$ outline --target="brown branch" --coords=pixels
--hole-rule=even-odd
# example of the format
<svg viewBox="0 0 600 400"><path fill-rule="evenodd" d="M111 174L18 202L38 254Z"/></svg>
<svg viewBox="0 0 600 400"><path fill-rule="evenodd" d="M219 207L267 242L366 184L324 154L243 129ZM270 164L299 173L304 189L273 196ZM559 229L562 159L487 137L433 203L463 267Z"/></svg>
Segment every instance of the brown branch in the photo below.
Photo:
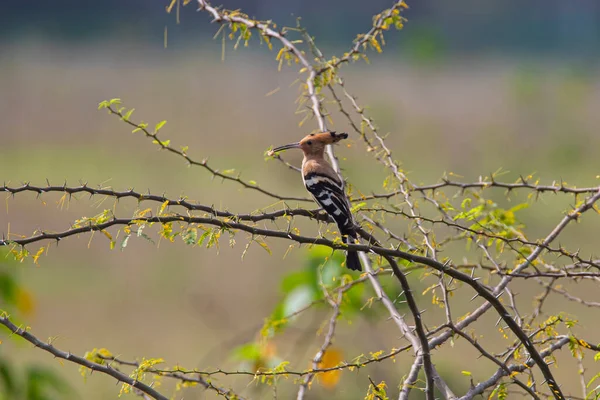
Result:
<svg viewBox="0 0 600 400"><path fill-rule="evenodd" d="M571 253L563 248L554 248L540 241L536 242L531 241L518 237L510 238L492 233L491 231L479 230L463 226L455 222L444 219L436 219L425 217L421 215L415 216L402 211L392 210L380 207L374 208L363 208L362 211L382 212L393 215L402 216L409 219L416 219L425 221L433 225L437 224L441 224L454 229L471 234L471 237L482 236L491 239L496 239L508 244L518 243L522 245L535 247L540 246L549 253L553 253L570 258L571 260L576 261L582 265L595 267L600 269L600 262L591 259L587 260L582 258L576 253ZM521 276L518 274L506 274L513 276Z"/></svg>
<svg viewBox="0 0 600 400"><path fill-rule="evenodd" d="M230 371L219 369L208 371L204 371L196 369L188 370L179 368L171 369L148 369L147 372L156 374L171 373L178 373L183 375L196 374L204 376L222 375L227 376L237 376L235 375L254 377L262 377L291 376L304 377L310 374L317 374L348 369L358 369L363 368L370 364L384 361L389 359L393 359L397 355L410 349L413 345L407 345L401 348L393 349L383 356L368 358L361 362L352 362L354 363L343 362L338 365L333 367L310 369L303 371L284 370L282 371L257 371L253 372L241 370ZM105 357L106 360L114 361L119 364L134 366L139 364L134 361L128 361L122 360L116 357Z"/></svg>
<svg viewBox="0 0 600 400"><path fill-rule="evenodd" d="M480 352L480 354L494 363L504 370L510 376L510 371L507 365L495 357L487 351L478 343L476 339L468 335L461 330L456 328L453 322L450 310L449 296L449 292L447 288L442 275L440 278L440 286L443 296L443 301L446 313L447 323L451 330L463 338ZM512 377L513 382L522 388L534 399L539 400L539 398L533 390L515 377Z"/></svg>
<svg viewBox="0 0 600 400"><path fill-rule="evenodd" d="M359 35L351 49L340 58L335 58L317 71L317 75L320 75L328 70L336 71L341 65L350 61L356 56L362 53L360 49L369 44L369 41L375 38L385 30L386 30L386 20L396 14L397 14L400 9L407 8L405 1L401 0L395 2L391 8L386 10L375 17L372 28L367 33Z"/></svg>
<svg viewBox="0 0 600 400"><path fill-rule="evenodd" d="M450 263L442 263L430 258L409 253L403 251L359 244L351 244L335 243L327 239L306 237L289 232L276 231L249 226L241 223L222 221L214 218L194 217L179 215L174 216L114 219L105 223L76 228L60 233L42 233L32 237L9 241L0 241L0 245L13 243L21 245L49 239L59 240L66 237L86 232L101 231L115 225L134 225L138 221L149 223L157 222L162 223L175 222L204 224L216 226L222 228L244 231L258 236L273 237L292 240L299 243L324 245L334 249L348 249L363 252L370 252L384 256L398 257L409 261L426 265L448 275L469 285L495 309L511 331L516 335L526 348L544 376L548 385L557 399L564 399L561 390L547 365L527 336L510 315L506 309L498 299L503 287L499 285L500 291L493 294L475 279L468 275L455 269ZM572 212L557 227L549 236L545 242L550 242L566 225L570 221L576 218ZM600 198L600 192L576 209L578 215L592 208L593 204ZM541 247L532 253L525 263L515 269L519 272L539 255Z"/></svg>
<svg viewBox="0 0 600 400"><path fill-rule="evenodd" d="M305 56L304 52L299 49L289 40L285 36L285 32L278 32L273 29L266 23L252 20L243 16L238 13L224 12L211 6L209 2L205 0L197 0L199 5L199 10L207 12L213 16L213 22L222 23L237 23L242 24L251 29L255 29L261 32L263 36L277 40L283 45L285 49L295 56L298 61L303 67L307 73L307 77L305 81L306 87L306 95L311 101L311 109L314 116L317 120L320 131L323 132L327 130L325 119L321 111L322 107L321 99L319 99L315 85L315 79L317 76L317 72ZM333 167L338 174L340 170L337 160L333 152L333 146L327 145L327 153Z"/></svg>
<svg viewBox="0 0 600 400"><path fill-rule="evenodd" d="M359 362L343 362L336 366L324 368L310 369L303 371L284 370L280 371L257 371L253 372L249 371L241 370L230 371L219 369L208 371L196 369L189 370L178 367L171 369L158 369L152 368L147 370L147 372L156 374L171 373L177 373L185 375L196 374L204 376L215 376L213 375L258 377L293 376L302 377L311 374L316 374L349 369L358 369L363 368L370 364L377 363L394 358L401 353L406 351L413 347L411 343L401 348L393 349L386 354L376 357L372 357ZM120 364L131 366L138 366L137 361L128 361L120 359L117 357L99 357ZM592 345L586 342L584 347L596 352L600 352L600 346ZM561 341L565 336L549 338L554 341ZM544 329L540 328L535 331L529 336L535 336ZM554 347L550 353L543 353L545 357L551 355L554 350L560 349ZM578 342L581 342L578 338L573 338Z"/></svg>
<svg viewBox="0 0 600 400"><path fill-rule="evenodd" d="M188 376L189 373L178 370L162 370L154 368L149 368L144 371L160 376L163 376L178 380L182 382L195 383L199 384L205 388L213 391L217 394L225 398L235 400L244 400L244 398L239 396L238 394L229 389L225 389L214 385L210 381L205 379L198 373L199 376L195 377ZM123 365L136 368L140 368L140 363L136 361L126 361L110 355L109 357L98 354L98 357L106 361L113 362L117 364Z"/></svg>
<svg viewBox="0 0 600 400"><path fill-rule="evenodd" d="M461 400L469 400L483 393L487 389L497 384L503 376L507 376L516 372L522 372L531 367L536 363L533 359L530 359L525 362L513 364L508 367L508 373L503 368L499 368L494 375L487 380L479 383L470 389L465 396L461 397ZM549 356L556 351L560 349L572 340L570 336L561 336L558 340L547 348L540 352L540 356L544 358ZM556 397L556 393L551 389L553 397ZM593 351L599 351L597 350L590 347Z"/></svg>
<svg viewBox="0 0 600 400"><path fill-rule="evenodd" d="M500 188L509 191L520 189L529 189L536 192L542 193L546 192L555 193L582 194L589 194L596 193L600 187L596 187L578 188L565 185L562 181L558 184L546 185L531 184L526 178L520 177L518 181L514 183L498 182L493 178L490 180L480 178L479 182L467 183L452 181L446 178L442 178L442 182L436 184L419 186L416 185L412 187L412 191L433 191L447 187L454 187L463 190L470 188L479 188L483 189L492 188Z"/></svg>
<svg viewBox="0 0 600 400"><path fill-rule="evenodd" d="M545 246L552 242L566 227L568 223L576 219L585 212L591 209L600 198L600 191L590 197L578 207L562 219L557 225L527 258L524 262L517 266L512 273L519 273L536 260ZM482 315L493 306L490 302L486 302L472 312L466 317L456 324L459 329L463 329L467 326L476 321ZM494 296L500 296L505 288L513 278L509 276L504 276L500 283L491 291ZM432 349L442 344L453 335L449 332L444 332L429 342Z"/></svg>
<svg viewBox="0 0 600 400"><path fill-rule="evenodd" d="M538 366L546 379L546 382L556 399L565 399L558 384L554 378L548 366L519 326L511 317L502 304L498 301L498 297L506 286L502 286L498 294L492 295L482 286L475 281L471 280L468 284L474 288L478 294L484 297L490 305L494 307L500 316L528 350L532 358ZM421 225L420 220L416 214L413 204L410 199L410 189L407 188L407 179L399 169L384 141L377 133L376 129L369 118L365 117L363 109L359 107L355 100L344 88L345 94L352 103L356 111L370 128L384 152L387 161L385 165L392 170L400 185L400 191L408 205L419 229L423 234L426 243L431 252L432 259L426 258L428 261L438 263L435 259L435 249L429 241L429 232L424 229ZM598 198L594 196L586 201L583 207L584 211L592 207ZM532 253L533 259L527 259L527 266L541 253L541 248L537 247ZM550 237L550 241L565 227L563 226L559 231L551 233ZM443 268L439 268L433 267L445 273L448 272ZM465 280L456 277L449 273L447 274L463 281ZM447 182L442 182L441 186L448 184ZM343 85L341 78L337 80ZM425 264L431 266L428 262L422 262ZM523 185L527 184L523 178ZM484 313L486 309L481 308Z"/></svg>
<svg viewBox="0 0 600 400"><path fill-rule="evenodd" d="M400 187L398 191L402 196L404 201L407 205L418 229L421 232L428 251L434 260L437 252L429 231L423 227L420 217L417 212L415 205L411 197L410 183L393 158L391 150L386 145L384 140L379 134L371 119L366 116L363 108L358 105L355 98L346 91L342 78L337 78L338 83L342 88L346 96L350 101L356 113L359 114L363 122L367 124L374 136L383 152L383 156L376 155L385 166L391 170ZM374 148L363 132L357 131L370 148ZM356 125L353 123L348 112L343 113L349 120L354 129L357 129ZM342 101L338 101L339 109L343 109ZM330 92L335 93L334 87L330 86Z"/></svg>
<svg viewBox="0 0 600 400"><path fill-rule="evenodd" d="M539 194L548 193L561 194L571 194L575 195L582 194L592 194L598 191L600 187L591 187L579 188L565 185L562 181L560 184L544 185L532 184L526 179L522 177L515 183L499 182L494 179L488 180L483 178L476 182L464 182L452 181L443 177L441 182L429 185L417 185L411 184L408 188L408 192L425 192L430 191L434 192L437 190L445 188L454 188L463 190L475 188L484 190L485 189L495 188L504 189L508 192L520 189L528 189ZM374 193L368 196L363 197L362 200L383 199L389 199L402 194L402 191L397 190L387 193ZM369 148L373 151L372 144L369 144Z"/></svg>
<svg viewBox="0 0 600 400"><path fill-rule="evenodd" d="M257 191L263 194L276 199L281 200L312 201L312 199L277 195L279 194L263 189L257 184L242 180L239 175L237 176L230 176L232 175L222 173L208 165L208 160L197 161L191 158L187 153L182 150L179 150L171 146L167 142L163 141L158 138L158 132L150 132L144 125L133 122L128 118L119 110L114 109L111 105L105 108L112 114L117 116L127 124L143 132L145 136L152 139L160 148L178 156L184 159L190 165L202 167L214 176L219 178L237 183L245 188Z"/></svg>
<svg viewBox="0 0 600 400"><path fill-rule="evenodd" d="M426 380L426 399L433 400L434 396L434 381L447 398L454 398L454 395L436 371L432 363L428 340L423 324L421 314L405 274L400 269L395 259L390 256L384 256L390 265L402 288L407 303L415 322L416 337L411 331L402 317L397 312L393 304L390 300L377 280L372 274L370 262L366 254L361 253L361 257L367 273L378 296L382 301L401 330L411 343L416 353L417 358L413 364L412 372L404 382L399 399L402 400L407 398L419 372L421 364L423 364ZM357 232L371 244L380 247L380 243L371 235L361 229Z"/></svg>
<svg viewBox="0 0 600 400"><path fill-rule="evenodd" d="M555 280L553 280L550 284L546 284L539 280L538 279L538 283L542 284L546 289L547 292L553 292L561 295L570 301L572 301L588 307L600 307L600 302L596 302L584 300L582 298L575 296L571 294L566 290L554 287L553 284Z"/></svg>
<svg viewBox="0 0 600 400"><path fill-rule="evenodd" d="M148 193L142 193L131 189L123 191L117 191L107 188L94 188L84 184L75 187L65 185L59 186L36 186L26 183L18 187L0 186L0 192L6 192L14 195L23 192L32 192L40 195L51 192L61 192L71 195L79 193L86 193L91 196L100 195L110 197L117 199L126 198L133 198L140 202L145 201L150 201L157 202L162 204L167 203L168 206L180 206L191 211L202 211L217 217L228 218L232 218L239 220L257 222L265 220L274 220L277 218L288 216L303 216L322 221L331 221L332 219L320 209L313 210L299 209L286 209L268 213L235 214L225 211L220 211L211 206L204 205L196 203L185 198L174 199Z"/></svg>
<svg viewBox="0 0 600 400"><path fill-rule="evenodd" d="M260 30L262 34L279 40L289 51L293 53L308 72L308 76L306 81L307 89L307 95L311 99L313 114L317 118L320 130L325 132L326 128L325 123L321 110L321 103L317 96L314 84L317 73L313 67L305 58L303 54L289 41L281 34L272 30L268 25L250 21L242 17L234 16L225 13L221 13L212 7L204 0L198 0L202 10L206 10L212 14L216 22L233 22L242 23L251 29L255 28ZM432 367L427 346L427 340L424 332L418 332L421 343L427 381L427 398L433 400ZM327 146L327 152L334 170L339 174L340 169L334 154L332 146ZM403 276L399 269L392 259L394 272L398 279L402 281ZM420 323L420 315L418 312L414 316L418 326ZM303 387L301 387L298 395L300 399L303 392ZM380 28L378 24L373 32L376 34ZM400 1L395 7L400 7L405 4ZM396 11L396 8L391 8L390 14ZM381 21L382 24L388 16L384 16ZM422 326L418 327L422 331ZM416 304L412 305L416 308Z"/></svg>
<svg viewBox="0 0 600 400"><path fill-rule="evenodd" d="M312 361L312 370L317 370L321 362L325 353L332 343L336 327L338 317L340 316L340 308L343 298L343 291L340 289L336 300L331 299L327 293L325 294L329 301L329 302L333 309L333 313L329 320L328 330L323 343L314 357ZM305 376L303 381L299 388L297 395L297 400L303 400L308 387L316 374L310 373Z"/></svg>
<svg viewBox="0 0 600 400"><path fill-rule="evenodd" d="M157 400L168 400L168 398L160 393L150 386L131 378L107 365L98 364L73 354L59 350L51 344L43 342L26 330L13 324L6 313L0 313L0 323L10 330L14 334L19 336L31 343L35 346L50 353L55 357L83 366L93 371L97 371L112 377L118 381L123 382Z"/></svg>

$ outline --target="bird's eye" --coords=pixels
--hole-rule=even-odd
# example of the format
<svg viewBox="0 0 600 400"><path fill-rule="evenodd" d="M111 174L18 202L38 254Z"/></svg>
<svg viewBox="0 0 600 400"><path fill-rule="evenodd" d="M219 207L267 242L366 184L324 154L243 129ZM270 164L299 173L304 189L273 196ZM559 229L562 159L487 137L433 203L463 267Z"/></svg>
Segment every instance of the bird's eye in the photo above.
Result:
<svg viewBox="0 0 600 400"><path fill-rule="evenodd" d="M306 142L308 145L312 145L312 140L311 142L310 140Z"/></svg>

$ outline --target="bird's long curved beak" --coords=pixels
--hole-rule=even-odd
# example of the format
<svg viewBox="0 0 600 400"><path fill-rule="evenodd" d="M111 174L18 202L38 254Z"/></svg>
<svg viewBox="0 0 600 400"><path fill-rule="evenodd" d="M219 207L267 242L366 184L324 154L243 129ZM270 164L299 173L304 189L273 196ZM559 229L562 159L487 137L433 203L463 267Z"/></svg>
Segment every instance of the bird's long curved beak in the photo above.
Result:
<svg viewBox="0 0 600 400"><path fill-rule="evenodd" d="M275 148L271 150L271 153L276 153L284 150L296 148L300 148L300 144L299 142L295 142L295 143L288 144L281 146Z"/></svg>

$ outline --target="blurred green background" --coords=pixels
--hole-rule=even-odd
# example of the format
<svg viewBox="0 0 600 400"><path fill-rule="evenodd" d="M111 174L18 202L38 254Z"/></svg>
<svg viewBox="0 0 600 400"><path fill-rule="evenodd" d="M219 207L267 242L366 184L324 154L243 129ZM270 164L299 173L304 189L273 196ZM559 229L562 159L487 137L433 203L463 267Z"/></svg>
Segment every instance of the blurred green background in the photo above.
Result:
<svg viewBox="0 0 600 400"><path fill-rule="evenodd" d="M294 141L317 127L313 120L300 127L301 115L296 114L297 70L285 67L278 73L274 56L256 41L234 52L228 43L225 60L221 61L221 42L210 39L216 30L193 4L181 10L181 24L163 10L167 3L105 1L92 3L71 1L58 4L13 2L6 5L10 23L2 24L0 50L0 179L15 186L26 180L38 185L81 182L190 198L222 209L242 213L273 205L273 200L211 176L158 149L116 118L96 109L99 102L117 96L136 111L132 119L151 123L167 120L161 136L175 146L190 146L189 154L196 159L208 157L213 168L242 170L244 178L284 194L305 196L299 176L274 161L263 160L268 147ZM504 168L507 182L534 172L545 184L559 179L578 186L598 185L600 136L599 3L490 1L485 6L468 0L449 4L420 0L405 14L409 21L402 32L389 32L383 55L370 54L371 64L357 63L342 69L349 90L366 106L412 181L432 183L449 171L470 181ZM295 250L284 257L288 244L269 239L272 256L258 246L251 246L243 261L244 239L234 249L223 243L218 251L161 241L157 246L140 239L132 240L124 251L109 251L106 237L83 235L53 245L37 266L30 259L21 265L0 261L30 295L30 304L17 315L40 338L52 337L57 347L78 354L104 346L125 359L162 356L170 366L238 368L230 349L253 340L281 297L280 279L306 265L306 250ZM328 55L343 54L356 34L369 30L372 15L389 6L388 2L352 2L349 14L337 12L348 2L278 2L265 0L242 3L246 13L294 26L298 15ZM0 232L27 235L37 229L64 231L72 221L113 207L114 201L77 195L67 206L59 207L60 195L21 194L7 198L0 212ZM118 395L113 380L95 373L84 382L75 365L65 364L23 342L12 340L1 330L0 358L23 371L32 366L50 366L73 390L50 398L110 399ZM336 343L347 357L393 347L399 334L386 318L341 320ZM344 373L335 393L316 386L310 398L363 398L368 375L393 387L399 375L407 372L413 356L407 354L395 363L377 364L365 372ZM304 369L323 339L314 335L328 312L319 310L295 324L276 344L277 355ZM337 148L346 177L364 193L379 192L386 173L366 152L355 134L348 145ZM456 371L470 370L481 380L496 368L482 359L473 364L476 353L462 342L435 353L437 368L452 377L457 393L469 387L469 380ZM547 195L523 214L531 239L546 235L573 200ZM580 225L568 228L563 244L582 248L586 257L598 249L598 215L588 215ZM582 318L581 331L590 334L600 329L593 312L555 296L547 307L574 313ZM567 356L556 373L566 392L580 393L573 361ZM241 393L258 399L273 395L241 378L229 382ZM124 199L117 204L118 216L130 216L138 204ZM493 335L496 317L489 315L474 327ZM352 132L344 119L334 111L332 129ZM185 390L185 399L213 398L200 390ZM577 291L592 301L597 288L582 286ZM430 327L444 318L440 310L431 310ZM315 224L297 221L307 234L316 232ZM521 287L522 291L542 289L533 282ZM288 154L285 158L299 165L300 154ZM164 27L168 28L168 47L163 49ZM240 1L224 4L229 8L241 7ZM530 298L524 296L523 307L528 309Z"/></svg>

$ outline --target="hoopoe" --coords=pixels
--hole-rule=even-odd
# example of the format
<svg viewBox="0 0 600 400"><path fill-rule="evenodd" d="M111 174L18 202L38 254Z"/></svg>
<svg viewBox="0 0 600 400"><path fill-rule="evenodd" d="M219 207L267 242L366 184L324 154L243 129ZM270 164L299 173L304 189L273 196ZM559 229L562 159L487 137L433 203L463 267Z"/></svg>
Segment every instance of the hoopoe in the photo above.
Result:
<svg viewBox="0 0 600 400"><path fill-rule="evenodd" d="M324 159L324 152L327 145L336 143L348 137L347 133L336 134L336 132L325 132L308 135L298 142L274 148L271 154L287 149L298 148L302 150L304 154L302 165L302 174L304 185L314 199L335 221L338 227L344 243L353 243L357 240L356 225L350 210L350 204L344 190L344 186L338 175L329 163ZM361 271L362 267L356 251L346 251L346 265L349 269Z"/></svg>

